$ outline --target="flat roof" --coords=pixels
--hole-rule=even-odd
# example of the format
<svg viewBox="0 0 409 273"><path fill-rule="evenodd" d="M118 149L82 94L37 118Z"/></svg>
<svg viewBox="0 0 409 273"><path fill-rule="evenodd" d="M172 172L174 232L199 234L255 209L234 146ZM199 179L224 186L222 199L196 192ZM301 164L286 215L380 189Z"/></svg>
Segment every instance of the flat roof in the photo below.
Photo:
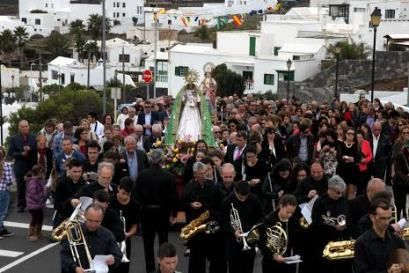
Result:
<svg viewBox="0 0 409 273"><path fill-rule="evenodd" d="M281 52L295 53L306 54L314 54L318 52L323 46L323 44L305 43L285 43L281 49L278 51Z"/></svg>

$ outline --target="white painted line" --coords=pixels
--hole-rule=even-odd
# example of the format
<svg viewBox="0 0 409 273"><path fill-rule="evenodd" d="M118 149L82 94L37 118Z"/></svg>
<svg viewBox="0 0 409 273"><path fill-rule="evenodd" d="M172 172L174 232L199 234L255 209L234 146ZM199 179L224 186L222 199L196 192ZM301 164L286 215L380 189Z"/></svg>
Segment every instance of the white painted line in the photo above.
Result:
<svg viewBox="0 0 409 273"><path fill-rule="evenodd" d="M0 256L10 257L14 258L19 256L23 254L24 254L24 252L20 252L5 250L0 249Z"/></svg>
<svg viewBox="0 0 409 273"><path fill-rule="evenodd" d="M55 246L60 244L59 242L55 242L47 245L29 254L24 256L9 264L1 268L0 269L0 273L4 272L18 265L35 256Z"/></svg>
<svg viewBox="0 0 409 273"><path fill-rule="evenodd" d="M23 228L28 229L29 225L30 224L25 223L13 222L8 221L4 221L4 225L8 227ZM53 229L53 227L49 225L43 225L42 228L43 231L52 231Z"/></svg>

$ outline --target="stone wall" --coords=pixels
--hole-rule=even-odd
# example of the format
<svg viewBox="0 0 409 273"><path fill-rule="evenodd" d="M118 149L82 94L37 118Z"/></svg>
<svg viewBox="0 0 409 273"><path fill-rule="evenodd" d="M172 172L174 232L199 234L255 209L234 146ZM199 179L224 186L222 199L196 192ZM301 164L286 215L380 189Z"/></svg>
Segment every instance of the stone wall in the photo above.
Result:
<svg viewBox="0 0 409 273"><path fill-rule="evenodd" d="M294 95L303 101L320 100L326 99L328 100L333 99L335 87L335 64L334 64L313 77L302 82L290 82L290 96ZM338 75L338 93L352 93L362 86L367 86L371 84L372 60L343 60L339 62ZM384 52L376 52L375 83L375 91L376 89L376 81L381 80L391 80L408 74L409 68L409 52L400 52L396 51ZM287 90L287 82L280 82L278 88L278 93L280 98L285 98Z"/></svg>

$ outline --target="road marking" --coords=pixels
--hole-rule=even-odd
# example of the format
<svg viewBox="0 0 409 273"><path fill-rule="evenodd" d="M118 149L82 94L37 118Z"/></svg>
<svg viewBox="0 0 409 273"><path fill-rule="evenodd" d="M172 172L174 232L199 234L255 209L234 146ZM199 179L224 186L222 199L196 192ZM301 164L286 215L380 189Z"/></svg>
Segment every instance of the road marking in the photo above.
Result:
<svg viewBox="0 0 409 273"><path fill-rule="evenodd" d="M4 221L4 225L8 227L23 228L27 229L29 228L29 224L25 223L13 222L8 221ZM52 231L53 229L53 227L49 225L43 225L42 228L43 231Z"/></svg>
<svg viewBox="0 0 409 273"><path fill-rule="evenodd" d="M18 265L35 256L55 246L60 244L59 242L55 242L47 245L29 254L24 256L9 264L1 268L0 269L0 273L4 272Z"/></svg>
<svg viewBox="0 0 409 273"><path fill-rule="evenodd" d="M14 258L19 256L23 254L24 254L24 252L20 252L5 250L0 249L0 256L10 257Z"/></svg>

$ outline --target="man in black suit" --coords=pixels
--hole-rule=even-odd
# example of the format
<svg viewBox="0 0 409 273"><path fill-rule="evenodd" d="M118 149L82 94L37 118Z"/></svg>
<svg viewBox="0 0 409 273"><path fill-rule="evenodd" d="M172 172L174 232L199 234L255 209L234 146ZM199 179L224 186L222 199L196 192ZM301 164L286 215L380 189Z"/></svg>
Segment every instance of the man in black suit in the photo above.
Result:
<svg viewBox="0 0 409 273"><path fill-rule="evenodd" d="M142 207L141 220L141 225L144 248L146 268L146 272L152 272L155 270L154 249L154 241L157 232L160 245L168 241L168 236L169 224L174 224L178 205L175 181L174 175L161 168L161 166L164 156L162 150L158 149L154 149L150 153L151 166L140 173L134 192L135 200L139 201Z"/></svg>
<svg viewBox="0 0 409 273"><path fill-rule="evenodd" d="M31 134L29 124L27 120L21 120L19 123L19 133L11 137L9 144L8 156L14 159L14 171L16 179L17 185L17 200L18 212L24 212L26 204L25 198L26 192L26 184L24 178L25 174L31 169L30 162L28 156L29 151L35 149L37 144L35 135Z"/></svg>
<svg viewBox="0 0 409 273"><path fill-rule="evenodd" d="M131 135L126 137L124 141L125 143L125 150L121 156L121 165L122 169L126 170L128 175L135 186L136 181L139 175L143 170L149 166L149 162L145 152L137 149L137 144L136 140L134 136Z"/></svg>
<svg viewBox="0 0 409 273"><path fill-rule="evenodd" d="M234 165L236 173L235 181L241 180L242 178L242 169L244 164L245 156L247 148L247 135L245 131L239 131L236 136L236 144L234 144L228 145L225 157L225 163L230 163Z"/></svg>
<svg viewBox="0 0 409 273"><path fill-rule="evenodd" d="M157 112L152 112L152 108L153 106L151 102L147 100L144 104L144 112L139 113L137 123L143 126L144 130L144 135L149 136L152 134L152 125L159 121L159 117Z"/></svg>
<svg viewBox="0 0 409 273"><path fill-rule="evenodd" d="M314 142L313 137L310 132L311 122L305 118L300 121L299 129L299 133L293 134L287 139L286 143L286 147L288 155L288 158L294 162L298 160L305 163L309 164L312 160L313 156Z"/></svg>
<svg viewBox="0 0 409 273"><path fill-rule="evenodd" d="M382 133L382 125L378 120L373 124L372 133L369 142L370 142L373 158L368 167L370 172L371 176L382 179L388 184L389 180L388 174L390 169L389 163L391 155L392 147L391 143L388 137Z"/></svg>

